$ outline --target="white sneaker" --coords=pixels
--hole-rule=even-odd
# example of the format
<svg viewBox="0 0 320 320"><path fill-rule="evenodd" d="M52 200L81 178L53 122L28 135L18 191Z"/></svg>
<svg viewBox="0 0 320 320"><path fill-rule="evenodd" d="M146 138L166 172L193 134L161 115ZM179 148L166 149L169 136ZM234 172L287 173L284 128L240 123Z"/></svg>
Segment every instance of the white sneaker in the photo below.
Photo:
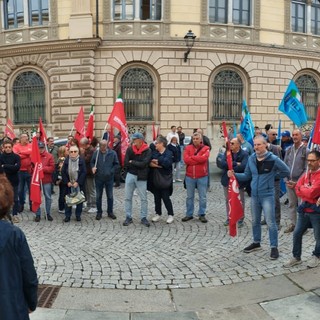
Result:
<svg viewBox="0 0 320 320"><path fill-rule="evenodd" d="M83 209L86 209L87 207L87 202L86 200L83 204Z"/></svg>
<svg viewBox="0 0 320 320"><path fill-rule="evenodd" d="M65 213L65 211L63 210L59 210L57 211L61 214Z"/></svg>
<svg viewBox="0 0 320 320"><path fill-rule="evenodd" d="M136 190L135 189L133 195L136 196L138 196L138 194Z"/></svg>
<svg viewBox="0 0 320 320"><path fill-rule="evenodd" d="M302 263L302 260L300 259L298 259L294 257L292 259L287 262L282 266L285 268L290 268L294 266L298 265Z"/></svg>
<svg viewBox="0 0 320 320"><path fill-rule="evenodd" d="M171 224L174 220L173 216L171 215L169 215L167 221L166 222L167 224Z"/></svg>
<svg viewBox="0 0 320 320"><path fill-rule="evenodd" d="M97 211L97 209L95 208L90 208L88 211L88 213L96 213Z"/></svg>
<svg viewBox="0 0 320 320"><path fill-rule="evenodd" d="M154 222L158 222L160 220L161 216L157 214L152 218L153 223Z"/></svg>
<svg viewBox="0 0 320 320"><path fill-rule="evenodd" d="M320 265L320 258L317 258L319 257L313 255L310 261L308 262L307 267L310 268L314 268Z"/></svg>
<svg viewBox="0 0 320 320"><path fill-rule="evenodd" d="M19 217L16 215L15 214L12 218L12 222L15 223L19 223L20 221Z"/></svg>
<svg viewBox="0 0 320 320"><path fill-rule="evenodd" d="M177 182L175 181L177 180L173 179L173 183Z"/></svg>

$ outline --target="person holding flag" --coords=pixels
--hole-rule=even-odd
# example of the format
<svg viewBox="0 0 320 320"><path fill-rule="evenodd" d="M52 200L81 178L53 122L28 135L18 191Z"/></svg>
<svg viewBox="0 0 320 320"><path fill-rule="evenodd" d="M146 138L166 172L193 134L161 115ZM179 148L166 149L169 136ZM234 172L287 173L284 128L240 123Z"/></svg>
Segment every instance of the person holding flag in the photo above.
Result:
<svg viewBox="0 0 320 320"><path fill-rule="evenodd" d="M267 143L263 136L258 136L254 138L254 147L255 153L249 157L248 163L245 169L244 173L236 173L232 170L228 170L228 178L235 176L239 182L251 180L251 203L252 221L253 243L243 249L246 254L261 249L261 215L263 210L269 230L269 237L271 250L270 259L278 259L279 255L278 246L278 230L275 218L275 205L274 186L275 174L282 178L288 178L290 174L290 171L286 164L280 159L267 150Z"/></svg>
<svg viewBox="0 0 320 320"><path fill-rule="evenodd" d="M39 140L38 145L40 153L40 159L42 166L43 177L40 180L41 188L43 192L45 199L45 212L47 216L47 221L52 221L53 219L51 215L51 205L52 201L51 197L52 191L52 175L55 169L55 165L53 155L46 151L45 143ZM40 205L36 212L35 222L40 222L41 216L41 210ZM35 166L37 165L35 162Z"/></svg>
<svg viewBox="0 0 320 320"><path fill-rule="evenodd" d="M240 141L236 138L233 138L230 142L230 151L227 150L225 154L221 159L220 168L224 170L221 177L221 183L223 187L226 205L227 218L224 225L227 226L229 225L229 197L228 195L229 179L227 174L228 170L227 156L227 152L231 152L232 162L232 166L234 171L239 173L243 173L247 164L249 156L247 152L241 149ZM241 202L244 209L245 206L244 189L248 183L244 182L239 184L239 191ZM238 222L238 227L242 227L243 223L244 215Z"/></svg>

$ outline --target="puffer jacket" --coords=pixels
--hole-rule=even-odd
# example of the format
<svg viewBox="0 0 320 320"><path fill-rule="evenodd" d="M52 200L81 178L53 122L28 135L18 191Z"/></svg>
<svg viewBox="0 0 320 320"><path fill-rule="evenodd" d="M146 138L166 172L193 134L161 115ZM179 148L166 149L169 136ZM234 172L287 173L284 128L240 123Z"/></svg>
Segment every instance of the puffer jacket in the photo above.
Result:
<svg viewBox="0 0 320 320"><path fill-rule="evenodd" d="M193 144L189 144L191 145L186 146L184 153L184 161L186 165L186 176L187 176L194 179L202 178L203 177L208 176L208 161L210 154L210 150L208 146L201 144L197 149Z"/></svg>
<svg viewBox="0 0 320 320"><path fill-rule="evenodd" d="M290 171L287 165L280 159L269 151L266 155L265 159L261 161L259 168L257 165L257 158L255 153L250 156L246 167L244 173L235 173L235 177L240 181L249 181L251 178L251 196L269 196L274 195L274 186L275 176L279 176L281 178L289 177Z"/></svg>
<svg viewBox="0 0 320 320"><path fill-rule="evenodd" d="M52 183L52 175L55 170L55 166L54 159L53 155L46 151L42 152L44 153L40 153L40 156L42 164L42 169L44 174L43 177L42 182L43 184L47 184Z"/></svg>
<svg viewBox="0 0 320 320"><path fill-rule="evenodd" d="M33 260L26 238L23 232L17 227L5 220L0 220L0 319L29 320L28 308L29 310L34 311L37 305L37 292L38 282Z"/></svg>

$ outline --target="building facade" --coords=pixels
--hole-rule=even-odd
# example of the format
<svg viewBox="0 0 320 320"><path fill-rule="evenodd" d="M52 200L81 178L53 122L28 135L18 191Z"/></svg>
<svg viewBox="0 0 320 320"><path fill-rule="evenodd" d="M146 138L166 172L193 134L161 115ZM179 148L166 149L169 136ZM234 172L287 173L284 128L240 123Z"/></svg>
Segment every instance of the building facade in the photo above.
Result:
<svg viewBox="0 0 320 320"><path fill-rule="evenodd" d="M315 0L98 0L0 0L1 23L0 38L0 120L3 127L7 118L12 118L16 132L27 130L38 121L40 115L49 134L63 138L69 133L80 106L84 107L88 119L91 104L95 105L95 134L100 138L117 95L122 92L130 133L136 130L145 131L150 141L152 123L159 126L162 133L166 134L172 125L181 125L187 134L191 134L194 128L203 128L216 147L220 145L215 141L221 137L221 120L231 125L240 121L242 100L246 100L255 125L260 126L270 123L276 127L280 118L283 128L293 130L293 123L277 110L290 79L295 80L301 92L311 125L315 118L319 99L320 77L320 3ZM196 37L188 57L184 59L187 50L184 37L190 29Z"/></svg>

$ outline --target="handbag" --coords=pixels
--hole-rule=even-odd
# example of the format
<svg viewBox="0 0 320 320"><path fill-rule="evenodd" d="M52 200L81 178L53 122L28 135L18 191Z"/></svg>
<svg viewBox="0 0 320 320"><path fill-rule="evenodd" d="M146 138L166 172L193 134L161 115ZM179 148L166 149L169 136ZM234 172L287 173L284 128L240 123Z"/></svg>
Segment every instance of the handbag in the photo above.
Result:
<svg viewBox="0 0 320 320"><path fill-rule="evenodd" d="M85 195L84 195L83 191L79 191L69 194L68 193L65 197L66 204L68 207L72 207L73 205L77 205L86 201Z"/></svg>
<svg viewBox="0 0 320 320"><path fill-rule="evenodd" d="M166 189L170 187L172 183L173 179L172 173L166 174L162 174L160 170L158 169L154 169L153 176L153 184L155 188L160 189Z"/></svg>

